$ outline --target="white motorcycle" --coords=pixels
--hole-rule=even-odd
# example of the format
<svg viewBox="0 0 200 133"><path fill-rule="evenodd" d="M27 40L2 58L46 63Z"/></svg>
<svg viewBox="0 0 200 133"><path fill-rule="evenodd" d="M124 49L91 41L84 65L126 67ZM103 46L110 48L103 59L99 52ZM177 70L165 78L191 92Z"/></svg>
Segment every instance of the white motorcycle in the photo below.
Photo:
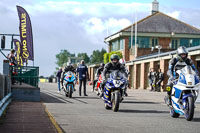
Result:
<svg viewBox="0 0 200 133"><path fill-rule="evenodd" d="M178 74L178 78L172 82L174 83L172 90L171 97L172 106L170 106L170 115L175 118L177 118L181 115L184 115L186 120L190 122L193 118L195 106L195 102L199 94L200 83L198 75L195 72L192 68L191 66L186 66L180 70L177 70L176 73Z"/></svg>

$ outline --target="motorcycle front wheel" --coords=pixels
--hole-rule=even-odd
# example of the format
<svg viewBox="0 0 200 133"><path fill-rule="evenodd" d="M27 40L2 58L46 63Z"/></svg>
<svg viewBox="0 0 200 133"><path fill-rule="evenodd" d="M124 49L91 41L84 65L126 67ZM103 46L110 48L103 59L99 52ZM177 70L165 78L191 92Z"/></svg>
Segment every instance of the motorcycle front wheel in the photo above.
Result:
<svg viewBox="0 0 200 133"><path fill-rule="evenodd" d="M119 110L120 96L121 96L119 91L115 91L112 95L112 99L111 97L112 101L112 109L115 113L116 112Z"/></svg>
<svg viewBox="0 0 200 133"><path fill-rule="evenodd" d="M72 86L69 86L69 90L68 94L69 98L72 98Z"/></svg>
<svg viewBox="0 0 200 133"><path fill-rule="evenodd" d="M185 117L187 121L191 121L193 119L194 113L194 98L192 97L188 97L188 99L186 105L186 110Z"/></svg>

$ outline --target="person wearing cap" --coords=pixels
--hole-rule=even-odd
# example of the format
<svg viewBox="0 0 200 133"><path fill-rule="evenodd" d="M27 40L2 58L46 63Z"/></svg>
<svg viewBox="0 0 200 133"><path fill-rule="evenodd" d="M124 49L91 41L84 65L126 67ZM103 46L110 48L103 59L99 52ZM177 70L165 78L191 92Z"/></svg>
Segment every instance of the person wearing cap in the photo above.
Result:
<svg viewBox="0 0 200 133"><path fill-rule="evenodd" d="M61 77L62 69L63 68L59 67L59 71L58 69L56 76L57 77L58 89L58 94L61 90L60 85L60 81Z"/></svg>
<svg viewBox="0 0 200 133"><path fill-rule="evenodd" d="M89 77L88 73L88 69L86 65L85 64L84 60L82 60L80 65L79 65L77 69L77 73L79 78L79 96L81 96L81 91L82 85L83 83L84 92L84 96L88 96L86 93L86 82L88 77Z"/></svg>
<svg viewBox="0 0 200 133"><path fill-rule="evenodd" d="M194 71L198 74L198 72L192 60L188 58L188 50L183 46L182 46L177 49L177 56L174 58L173 58L170 60L167 74L169 78L168 81L166 89L167 93L167 96L165 100L168 101L168 104L171 105L171 95L173 84L173 82L176 78L176 71L181 69L185 67L187 65L191 66Z"/></svg>

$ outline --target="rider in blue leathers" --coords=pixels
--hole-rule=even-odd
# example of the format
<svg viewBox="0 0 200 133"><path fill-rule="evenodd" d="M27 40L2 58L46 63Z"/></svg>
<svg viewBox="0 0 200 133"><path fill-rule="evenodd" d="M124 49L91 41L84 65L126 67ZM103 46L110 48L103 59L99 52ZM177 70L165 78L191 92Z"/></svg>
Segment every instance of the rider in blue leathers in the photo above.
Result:
<svg viewBox="0 0 200 133"><path fill-rule="evenodd" d="M171 93L173 85L173 80L177 79L176 78L176 71L181 69L185 67L187 65L191 66L193 70L197 73L198 73L198 72L192 60L188 58L188 53L187 49L183 46L182 46L177 49L177 57L171 59L169 63L169 68L167 69L169 69L167 74L169 78L168 81L166 91L167 89L167 92L168 96L167 96L169 99L169 105L171 105Z"/></svg>

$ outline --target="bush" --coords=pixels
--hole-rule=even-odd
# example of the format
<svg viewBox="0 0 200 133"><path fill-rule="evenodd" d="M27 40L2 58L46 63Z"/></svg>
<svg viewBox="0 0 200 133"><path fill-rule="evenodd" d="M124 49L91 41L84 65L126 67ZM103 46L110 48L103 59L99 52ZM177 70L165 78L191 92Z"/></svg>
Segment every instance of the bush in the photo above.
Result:
<svg viewBox="0 0 200 133"><path fill-rule="evenodd" d="M116 54L119 55L120 58L122 58L122 53L119 51L113 51L109 53L105 53L104 56L104 62L105 64L109 62L110 62L110 58L112 54Z"/></svg>

